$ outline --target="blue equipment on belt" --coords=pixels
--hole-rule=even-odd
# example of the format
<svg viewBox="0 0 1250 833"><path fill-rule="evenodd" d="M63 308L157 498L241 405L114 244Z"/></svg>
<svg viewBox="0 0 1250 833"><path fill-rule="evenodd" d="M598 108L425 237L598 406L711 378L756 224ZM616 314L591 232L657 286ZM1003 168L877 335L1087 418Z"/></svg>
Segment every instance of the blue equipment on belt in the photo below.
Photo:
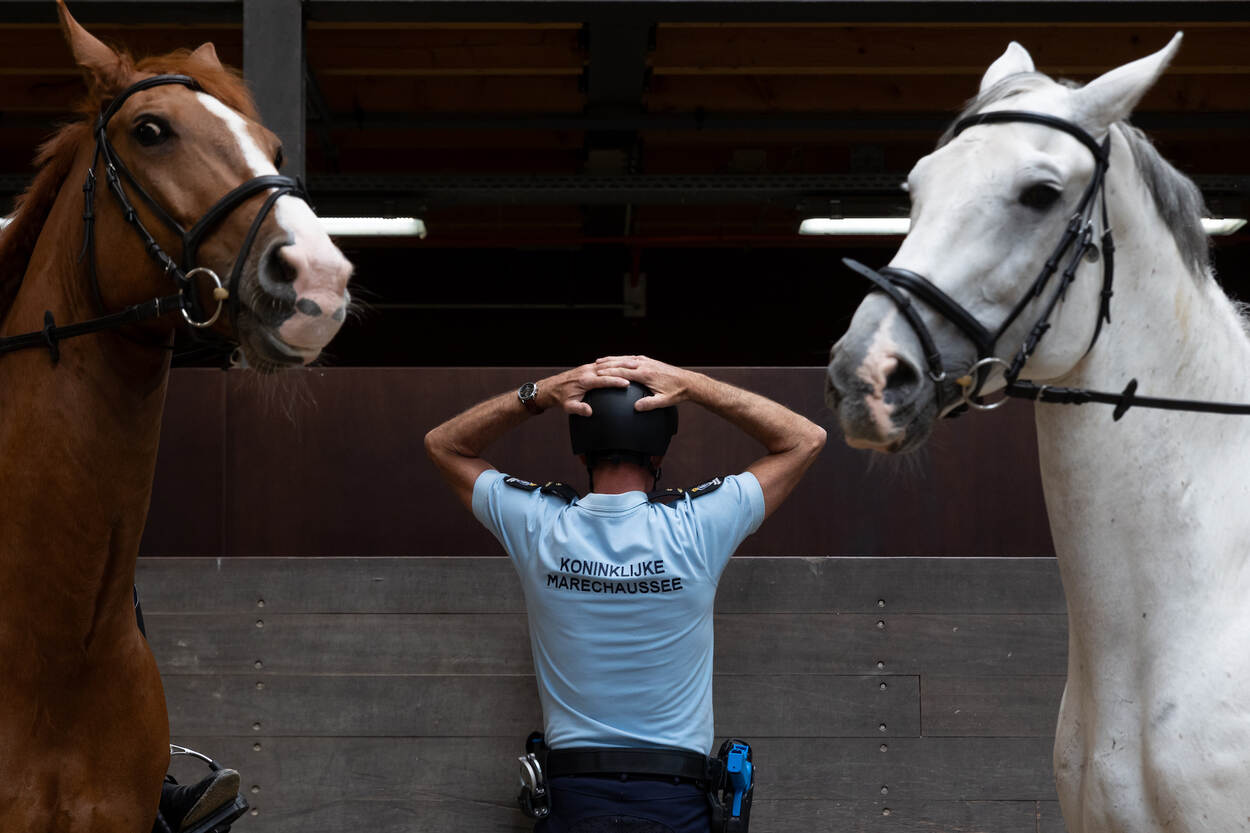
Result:
<svg viewBox="0 0 1250 833"><path fill-rule="evenodd" d="M535 819L545 818L552 812L551 797L546 778L570 775L612 777L631 775L649 777L675 778L698 784L706 788L712 815L711 830L715 833L748 833L755 774L751 748L746 742L738 739L726 740L714 759L689 750L648 748L602 748L582 747L554 750L547 749L541 732L535 731L526 740L526 755L519 758L521 766L521 791L517 799L525 815Z"/></svg>
<svg viewBox="0 0 1250 833"><path fill-rule="evenodd" d="M748 830L755 775L755 768L752 762L752 753L749 744L739 739L727 739L720 748L716 759L724 764L724 778L720 786L719 795L713 794L713 830L725 833L744 833Z"/></svg>

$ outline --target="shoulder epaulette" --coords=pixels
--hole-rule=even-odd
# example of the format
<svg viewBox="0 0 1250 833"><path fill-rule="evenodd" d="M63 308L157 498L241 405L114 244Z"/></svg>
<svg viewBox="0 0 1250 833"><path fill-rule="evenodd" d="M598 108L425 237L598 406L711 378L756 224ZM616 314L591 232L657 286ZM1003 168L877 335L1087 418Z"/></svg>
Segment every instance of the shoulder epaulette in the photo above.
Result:
<svg viewBox="0 0 1250 833"><path fill-rule="evenodd" d="M559 482L549 482L540 488L543 494L556 496L570 503L574 500L578 499L580 495L576 489L566 484Z"/></svg>
<svg viewBox="0 0 1250 833"><path fill-rule="evenodd" d="M553 481L541 484L510 476L505 478L504 483L509 486L523 490L532 492L537 490L544 494L558 497L570 503L580 497L579 493L572 487L560 482Z"/></svg>
<svg viewBox="0 0 1250 833"><path fill-rule="evenodd" d="M699 485L686 489L676 488L658 489L647 494L648 502L655 502L669 504L686 495L693 499L714 491L723 484L723 480L718 477Z"/></svg>

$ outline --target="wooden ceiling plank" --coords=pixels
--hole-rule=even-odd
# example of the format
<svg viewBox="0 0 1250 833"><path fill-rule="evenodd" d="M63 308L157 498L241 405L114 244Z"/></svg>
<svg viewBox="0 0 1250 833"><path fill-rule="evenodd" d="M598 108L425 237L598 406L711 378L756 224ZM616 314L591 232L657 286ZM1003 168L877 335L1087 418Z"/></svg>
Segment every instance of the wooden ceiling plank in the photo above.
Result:
<svg viewBox="0 0 1250 833"><path fill-rule="evenodd" d="M752 29L668 30L661 28L652 62L656 72L711 71L718 67L738 74L756 66L771 74L784 74L783 68L802 75L805 68L829 70L830 74L859 71L880 72L897 67L904 74L914 67L926 73L954 65L961 74L976 66L982 72L1013 39L1019 41L1031 52L1041 71L1098 74L1161 47L1179 26L1174 24L1161 30L1133 25L1110 27L1055 26L1025 31L1006 26L990 30L961 27L904 29L874 25L796 29L763 26ZM1190 30L1170 71L1183 71L1185 67L1245 66L1248 62L1246 45L1250 32L1250 24Z"/></svg>

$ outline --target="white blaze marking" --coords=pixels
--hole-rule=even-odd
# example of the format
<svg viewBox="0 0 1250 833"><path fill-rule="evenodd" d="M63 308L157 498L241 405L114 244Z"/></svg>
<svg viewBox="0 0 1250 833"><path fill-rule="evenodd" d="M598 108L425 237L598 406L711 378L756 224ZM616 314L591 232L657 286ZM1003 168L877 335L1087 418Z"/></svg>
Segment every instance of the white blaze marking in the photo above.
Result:
<svg viewBox="0 0 1250 833"><path fill-rule="evenodd" d="M238 113L214 97L203 92L197 92L196 96L205 108L224 122L234 136L253 177L278 174L277 170L272 161L256 143L244 118ZM284 194L277 200L273 210L275 220L293 243L301 237L308 241L316 241L324 237L329 244L328 238L312 210L303 199ZM327 314L334 310L326 310Z"/></svg>

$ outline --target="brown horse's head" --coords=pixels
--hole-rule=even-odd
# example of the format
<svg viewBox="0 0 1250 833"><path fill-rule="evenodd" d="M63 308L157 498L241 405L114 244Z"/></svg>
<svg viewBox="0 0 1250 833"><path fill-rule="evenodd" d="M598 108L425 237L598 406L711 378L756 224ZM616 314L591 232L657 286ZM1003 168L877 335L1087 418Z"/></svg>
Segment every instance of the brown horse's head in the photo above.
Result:
<svg viewBox="0 0 1250 833"><path fill-rule="evenodd" d="M232 189L259 176L277 174L283 152L276 136L259 123L255 107L237 73L222 66L211 43L137 62L99 41L74 20L61 0L57 0L61 24L77 63L84 71L91 94L87 103L91 123L111 100L142 79L167 74L191 76L198 88L172 83L143 89L128 96L107 122L107 139L135 181L124 184L142 223L176 262L183 258L183 239L160 214L189 230ZM327 236L306 202L296 195L280 195L259 226L249 249L246 243L252 224L275 189L267 188L241 202L210 228L195 253L195 265L210 269L226 283L239 258L243 258L229 316L223 315L213 329L238 341L249 366L268 371L313 361L341 326L350 298L346 287L353 268ZM110 193L102 170L97 170L95 261L102 303L109 311L172 292L171 282L145 253L139 236L125 220L118 200ZM205 311L216 309L211 278L201 272L196 283Z"/></svg>

